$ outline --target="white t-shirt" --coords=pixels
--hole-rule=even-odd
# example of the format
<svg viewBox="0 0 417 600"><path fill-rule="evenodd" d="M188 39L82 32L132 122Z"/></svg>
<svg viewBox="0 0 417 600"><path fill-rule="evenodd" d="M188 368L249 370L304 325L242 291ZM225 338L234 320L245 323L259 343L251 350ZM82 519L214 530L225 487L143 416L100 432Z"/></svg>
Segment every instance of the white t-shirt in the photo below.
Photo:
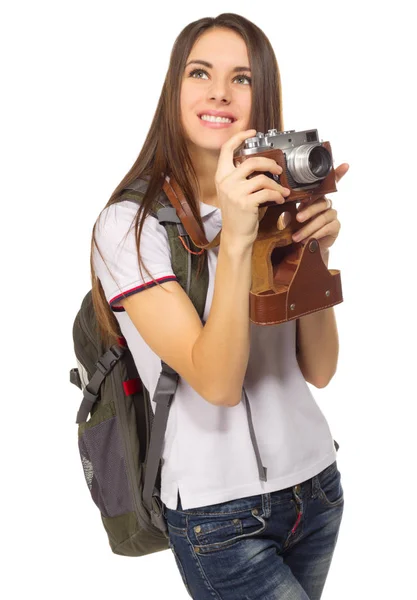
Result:
<svg viewBox="0 0 417 600"><path fill-rule="evenodd" d="M168 508L176 509L178 491L183 509L194 508L274 491L295 485L319 473L337 459L334 443L328 424L313 396L298 366L295 350L296 320L277 325L262 326L251 323L251 348L244 386L250 402L254 427L263 466L267 468L268 482L260 482L244 401L233 407L214 406L201 397L182 377L170 409L162 458L161 483L161 499ZM146 344L122 307L117 302L121 295L143 292L144 283L151 281L144 270L142 279L138 264L133 222L138 208L134 202L124 201L110 206L101 214L96 231L96 238L107 267L97 251L94 252L94 268L132 354L142 381L153 397L161 369L161 360ZM143 261L154 278L160 282L176 280L171 264L170 248L165 228L153 216L147 216L143 230L140 248ZM211 241L221 228L221 209L200 202L200 209L207 239ZM218 248L208 250L209 284L204 316L206 322L211 308Z"/></svg>

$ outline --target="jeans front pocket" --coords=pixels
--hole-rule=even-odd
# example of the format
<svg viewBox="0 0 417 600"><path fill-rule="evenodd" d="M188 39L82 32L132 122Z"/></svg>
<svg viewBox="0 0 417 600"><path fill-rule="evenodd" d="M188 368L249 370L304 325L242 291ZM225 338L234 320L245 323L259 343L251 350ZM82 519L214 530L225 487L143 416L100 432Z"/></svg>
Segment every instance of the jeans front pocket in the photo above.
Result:
<svg viewBox="0 0 417 600"><path fill-rule="evenodd" d="M337 463L336 461L317 475L319 491L319 498L324 505L331 507L338 506L344 504L344 493L341 481L341 475L337 467Z"/></svg>
<svg viewBox="0 0 417 600"><path fill-rule="evenodd" d="M240 513L236 513L236 518L229 514L214 514L205 516L195 515L189 516L189 536L195 550L199 553L204 554L217 551L229 547L242 539L260 534L266 529L266 522L259 514L259 510L256 508L250 511L244 511Z"/></svg>

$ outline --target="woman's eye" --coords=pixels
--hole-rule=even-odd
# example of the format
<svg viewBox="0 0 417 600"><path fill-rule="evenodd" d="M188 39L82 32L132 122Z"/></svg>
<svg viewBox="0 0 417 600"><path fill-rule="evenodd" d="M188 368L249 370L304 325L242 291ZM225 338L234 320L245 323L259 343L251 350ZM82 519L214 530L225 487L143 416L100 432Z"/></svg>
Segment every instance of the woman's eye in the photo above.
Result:
<svg viewBox="0 0 417 600"><path fill-rule="evenodd" d="M195 78L198 79L203 79L203 77L199 76L202 74L207 76L208 78L208 73L204 70L200 69L196 69L192 71L191 71L189 75L189 77ZM247 84L251 84L251 79L250 77L243 74L239 75L237 75L234 79L234 81L239 79L242 80L246 80Z"/></svg>
<svg viewBox="0 0 417 600"><path fill-rule="evenodd" d="M196 69L192 71L191 71L189 76L193 78L195 74L199 73L198 74L202 73L206 75L208 75L207 72L201 69ZM196 78L202 78L200 77L195 77Z"/></svg>
<svg viewBox="0 0 417 600"><path fill-rule="evenodd" d="M248 76L241 74L243 75L239 75L234 79L245 79L248 83L249 85L251 82L251 78Z"/></svg>

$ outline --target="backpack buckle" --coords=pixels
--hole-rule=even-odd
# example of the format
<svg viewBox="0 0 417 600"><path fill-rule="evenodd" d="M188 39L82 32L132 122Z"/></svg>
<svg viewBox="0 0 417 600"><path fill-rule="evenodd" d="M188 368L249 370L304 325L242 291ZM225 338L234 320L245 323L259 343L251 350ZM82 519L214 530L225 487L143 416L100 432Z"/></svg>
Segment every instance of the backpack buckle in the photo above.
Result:
<svg viewBox="0 0 417 600"><path fill-rule="evenodd" d="M80 389L82 389L82 385L81 378L79 374L79 370L77 368L73 368L70 372L70 382L75 385Z"/></svg>
<svg viewBox="0 0 417 600"><path fill-rule="evenodd" d="M103 376L106 376L111 370L124 353L124 349L114 344L104 355L100 357L96 364L97 369L101 372Z"/></svg>
<svg viewBox="0 0 417 600"><path fill-rule="evenodd" d="M175 370L162 360L161 359L161 364L162 368L161 371L166 374L170 376L177 376L178 374Z"/></svg>
<svg viewBox="0 0 417 600"><path fill-rule="evenodd" d="M152 505L150 515L152 524L158 529L168 538L168 531L163 509L163 503L159 497L153 496L152 499Z"/></svg>
<svg viewBox="0 0 417 600"><path fill-rule="evenodd" d="M163 361L161 360L162 369L151 401L169 408L177 388L179 377L178 373Z"/></svg>
<svg viewBox="0 0 417 600"><path fill-rule="evenodd" d="M111 352L116 356L117 360L121 358L123 355L125 351L125 348L115 344L110 349Z"/></svg>

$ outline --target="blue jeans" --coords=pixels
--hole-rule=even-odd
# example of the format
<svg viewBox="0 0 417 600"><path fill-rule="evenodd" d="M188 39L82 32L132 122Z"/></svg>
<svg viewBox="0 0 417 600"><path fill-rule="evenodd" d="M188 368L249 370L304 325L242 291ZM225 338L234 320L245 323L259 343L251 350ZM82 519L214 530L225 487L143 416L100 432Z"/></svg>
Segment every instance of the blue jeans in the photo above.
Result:
<svg viewBox="0 0 417 600"><path fill-rule="evenodd" d="M341 482L341 476L336 461L320 473L308 480L286 489L199 508L182 510L180 500L176 510L164 508L169 532L169 544L189 595L196 600L320 600L337 540L344 506L344 494Z"/></svg>

